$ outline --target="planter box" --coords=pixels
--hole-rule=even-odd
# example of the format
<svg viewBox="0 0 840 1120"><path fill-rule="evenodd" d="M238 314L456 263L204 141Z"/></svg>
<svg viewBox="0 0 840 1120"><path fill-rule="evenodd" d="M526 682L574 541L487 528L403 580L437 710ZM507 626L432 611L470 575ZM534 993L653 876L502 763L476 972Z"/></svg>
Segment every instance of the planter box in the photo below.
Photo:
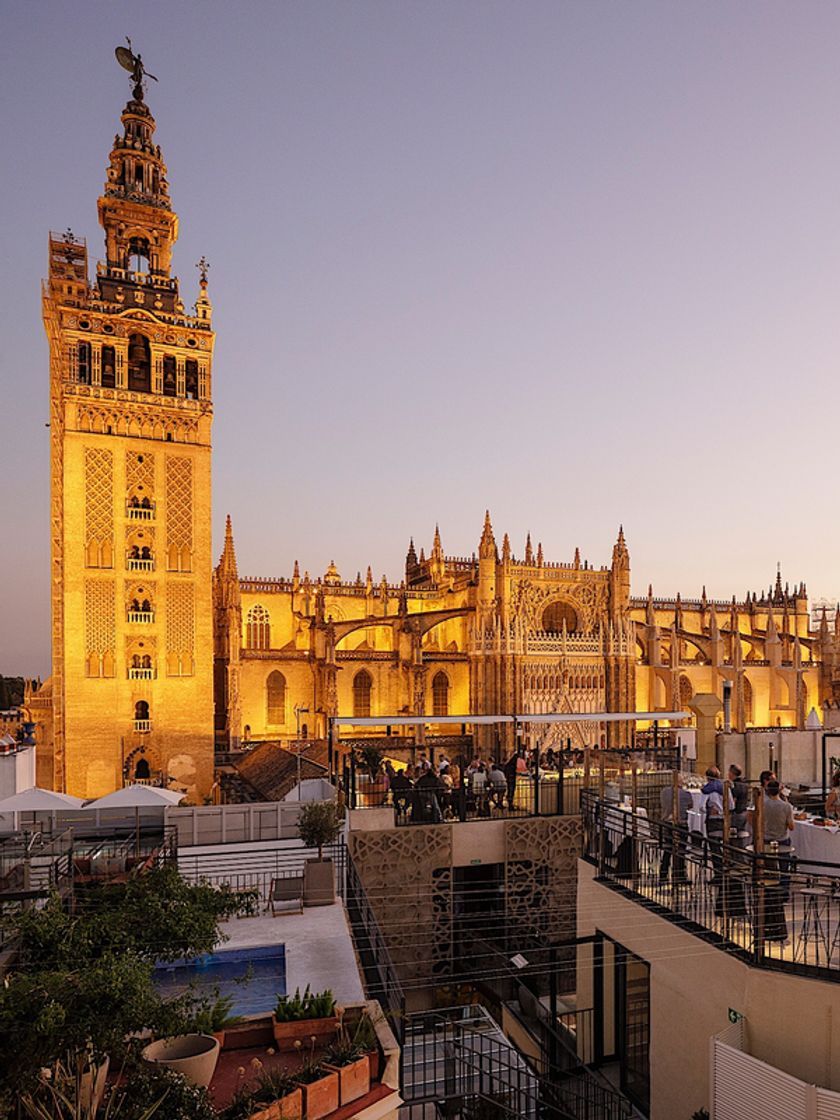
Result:
<svg viewBox="0 0 840 1120"><path fill-rule="evenodd" d="M230 1027L225 1028L225 1048L229 1050L257 1047L267 1048L273 1045L274 1039L272 1017L268 1015L263 1018L258 1018Z"/></svg>
<svg viewBox="0 0 840 1120"><path fill-rule="evenodd" d="M250 1120L302 1120L303 1114L303 1094L301 1088L296 1088L290 1093L258 1111L251 1114Z"/></svg>
<svg viewBox="0 0 840 1120"><path fill-rule="evenodd" d="M307 1120L319 1120L339 1108L339 1078L337 1073L329 1072L317 1081L301 1086L304 1100L304 1115Z"/></svg>
<svg viewBox="0 0 840 1120"><path fill-rule="evenodd" d="M366 1056L369 1062L370 1082L374 1083L379 1080L380 1072L380 1052L378 1047L367 1052Z"/></svg>
<svg viewBox="0 0 840 1120"><path fill-rule="evenodd" d="M309 907L315 906L330 905L335 902L335 886L333 862L329 857L322 860L314 859L307 860L304 864L304 906Z"/></svg>
<svg viewBox="0 0 840 1120"><path fill-rule="evenodd" d="M299 1039L307 1050L312 1036L316 1037L316 1046L322 1047L332 1041L337 1031L338 1025L338 1017L334 1015L326 1018L280 1022L273 1020L273 1029L274 1039L278 1050L282 1052L289 1052L295 1049L295 1041Z"/></svg>
<svg viewBox="0 0 840 1120"><path fill-rule="evenodd" d="M325 1068L336 1071L339 1077L339 1087L340 1103L341 1107L366 1095L370 1089L370 1064L368 1056L364 1056L344 1066L327 1065Z"/></svg>

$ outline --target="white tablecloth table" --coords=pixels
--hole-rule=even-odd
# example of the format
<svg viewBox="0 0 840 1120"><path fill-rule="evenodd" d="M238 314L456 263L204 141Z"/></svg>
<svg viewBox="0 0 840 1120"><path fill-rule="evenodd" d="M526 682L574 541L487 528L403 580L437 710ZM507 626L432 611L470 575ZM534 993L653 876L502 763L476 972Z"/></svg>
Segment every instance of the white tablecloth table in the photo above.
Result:
<svg viewBox="0 0 840 1120"><path fill-rule="evenodd" d="M832 826L819 826L807 821L797 821L791 835L794 852L797 859L797 869L807 874L821 874L840 877L840 829ZM809 864L809 860L834 865L830 867L820 868Z"/></svg>

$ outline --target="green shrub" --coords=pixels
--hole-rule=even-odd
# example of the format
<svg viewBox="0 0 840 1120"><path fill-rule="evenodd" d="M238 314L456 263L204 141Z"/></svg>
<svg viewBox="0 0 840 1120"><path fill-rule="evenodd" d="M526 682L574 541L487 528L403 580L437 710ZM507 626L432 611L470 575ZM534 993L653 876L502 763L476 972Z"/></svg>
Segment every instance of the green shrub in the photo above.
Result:
<svg viewBox="0 0 840 1120"><path fill-rule="evenodd" d="M294 996L283 995L278 998L274 1013L277 1022L292 1022L331 1017L335 1012L335 1000L331 990L327 989L320 993L312 993L308 984L303 995L297 987Z"/></svg>

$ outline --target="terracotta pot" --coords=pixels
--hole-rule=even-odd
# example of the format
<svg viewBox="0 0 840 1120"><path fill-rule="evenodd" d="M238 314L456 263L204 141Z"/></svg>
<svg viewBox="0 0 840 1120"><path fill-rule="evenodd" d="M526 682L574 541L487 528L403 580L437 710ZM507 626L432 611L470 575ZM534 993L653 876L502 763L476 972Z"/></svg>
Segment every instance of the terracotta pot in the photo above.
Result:
<svg viewBox="0 0 840 1120"><path fill-rule="evenodd" d="M366 1095L370 1089L370 1064L367 1054L360 1058L343 1066L326 1065L325 1068L336 1071L339 1077L339 1087L340 1103L341 1107Z"/></svg>
<svg viewBox="0 0 840 1120"><path fill-rule="evenodd" d="M303 1092L304 1114L307 1120L318 1120L339 1108L339 1078L337 1072L325 1072L324 1076L314 1082L301 1086Z"/></svg>
<svg viewBox="0 0 840 1120"><path fill-rule="evenodd" d="M335 886L333 862L330 858L306 860L304 864L304 906L308 907L326 905L331 905L335 900Z"/></svg>
<svg viewBox="0 0 840 1120"><path fill-rule="evenodd" d="M374 1048L367 1052L366 1056L369 1062L370 1076L370 1082L373 1083L379 1081L380 1071L380 1053L378 1048Z"/></svg>
<svg viewBox="0 0 840 1120"><path fill-rule="evenodd" d="M223 1050L225 1047L226 1029L221 1030L212 1032L214 1038L218 1041L220 1050Z"/></svg>
<svg viewBox="0 0 840 1120"><path fill-rule="evenodd" d="M207 1088L215 1071L220 1049L218 1040L211 1035L201 1034L188 1034L156 1041L146 1046L142 1052L143 1059L150 1063L166 1066L181 1074L188 1081L197 1086Z"/></svg>
<svg viewBox="0 0 840 1120"><path fill-rule="evenodd" d="M331 1041L337 1032L338 1022L337 1016L334 1015L326 1018L280 1022L273 1018L273 1030L275 1042L278 1050L286 1052L295 1050L295 1041L299 1040L304 1044L304 1048L308 1048L311 1038L315 1037L317 1046L322 1046Z"/></svg>

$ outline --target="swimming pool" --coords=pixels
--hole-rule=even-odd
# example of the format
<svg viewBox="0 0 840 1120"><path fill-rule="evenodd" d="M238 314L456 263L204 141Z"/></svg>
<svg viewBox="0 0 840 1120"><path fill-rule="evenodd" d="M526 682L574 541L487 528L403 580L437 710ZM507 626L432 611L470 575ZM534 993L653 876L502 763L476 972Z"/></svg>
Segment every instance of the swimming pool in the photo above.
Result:
<svg viewBox="0 0 840 1120"><path fill-rule="evenodd" d="M168 998L182 994L192 987L197 996L211 995L217 987L221 995L233 999L232 1014L249 1015L269 1012L274 1008L278 995L286 994L285 948L283 944L263 947L220 950L191 961L177 961L170 964L158 964L154 973L155 984L160 994Z"/></svg>

